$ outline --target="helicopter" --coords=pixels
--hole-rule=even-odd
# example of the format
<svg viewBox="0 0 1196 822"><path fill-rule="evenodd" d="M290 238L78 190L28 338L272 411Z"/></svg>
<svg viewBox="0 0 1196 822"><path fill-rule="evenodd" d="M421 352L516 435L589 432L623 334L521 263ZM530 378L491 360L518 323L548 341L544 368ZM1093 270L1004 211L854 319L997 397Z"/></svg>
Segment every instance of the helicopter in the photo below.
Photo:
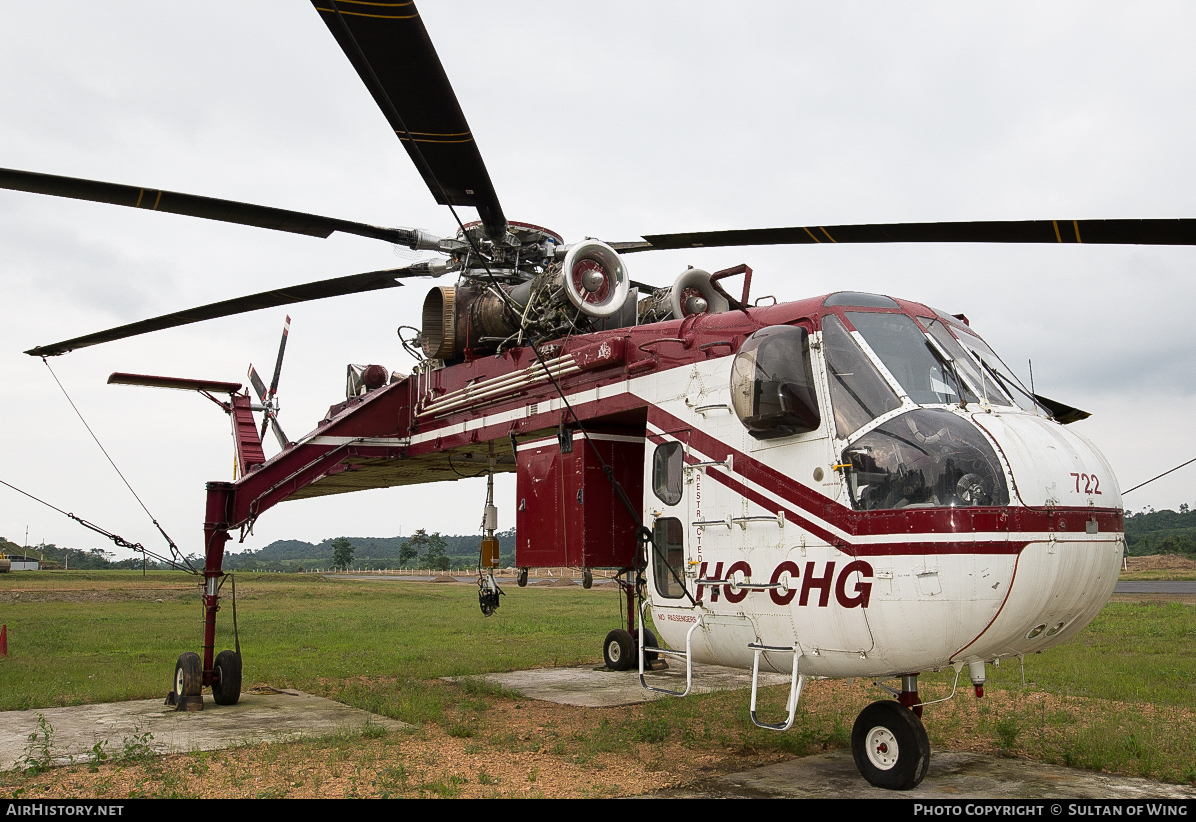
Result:
<svg viewBox="0 0 1196 822"><path fill-rule="evenodd" d="M404 274L371 275L312 288L312 296L344 288L388 288L413 276L457 275L458 286L435 286L426 298L419 342L427 361L413 374L353 388L316 429L237 482L209 486L206 544L212 547L282 498L368 486L369 473L424 471L419 455L452 452L478 466L518 473L520 513L537 514L539 483L547 476L564 483L566 455L577 475L599 472L573 499L606 495L605 525L619 514L614 486L604 486L607 462L643 500L639 522L599 541L606 549L591 565L642 566L658 628L672 648L690 647L685 662L713 660L792 672L791 714L805 676L900 675L899 706L866 711L862 742L852 744L865 777L886 787L910 787L924 776L929 753L917 716L916 671L963 664L976 687L982 687L984 661L1039 649L1075 634L1105 602L1115 577L1120 511L1116 482L1101 454L1056 421L1076 412L1026 389L963 317L899 297L840 291L794 303L756 304L747 265L720 271L686 269L659 287L633 282L625 260L642 251L783 242L810 245L908 241L1133 242L1190 244L1188 221L1039 220L1025 223L814 225L767 231L692 233L569 243L553 231L496 215L497 195L482 186L444 187L458 161L437 165L425 157L424 177L436 197L479 208L482 219L449 236L337 222L341 228L446 256L403 267ZM1080 545L1091 581L1081 599L1045 616L992 652L903 649L904 626L946 606L934 623L1020 612L1006 605L1017 565L1041 542L1049 558ZM11 171L0 175L4 187L87 198L75 181ZM176 666L180 694L199 678L235 696L208 644L201 670ZM536 534L524 544L527 565L543 562L573 533L589 551L584 523L577 532ZM608 637L603 654L616 665L646 652L642 633ZM208 205L151 189L155 209L200 215ZM1038 477L1036 458L1049 450L1067 454L1053 476ZM990 591L944 592L962 577L993 578ZM840 420L866 373L872 400ZM34 355L55 355L91 342L85 338L29 349ZM140 207L147 190L109 189L104 197L136 196L119 204ZM431 132L407 125L398 139L408 147ZM593 394L577 415L563 406L572 393ZM249 207L261 227L285 214ZM1021 440L1036 442L1025 454L1010 454ZM742 291L719 285L736 276ZM219 308L262 305L261 298ZM217 593L207 602L213 626Z"/></svg>

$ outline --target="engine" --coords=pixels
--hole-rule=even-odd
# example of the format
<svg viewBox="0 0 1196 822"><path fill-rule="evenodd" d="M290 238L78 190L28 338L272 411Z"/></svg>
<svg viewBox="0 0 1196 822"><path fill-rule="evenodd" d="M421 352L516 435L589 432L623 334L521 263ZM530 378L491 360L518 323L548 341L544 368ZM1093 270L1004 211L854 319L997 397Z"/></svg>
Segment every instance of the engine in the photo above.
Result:
<svg viewBox="0 0 1196 822"><path fill-rule="evenodd" d="M612 246L592 238L566 247L555 233L529 224L511 223L506 243L494 243L483 236L477 223L464 226L470 237L459 234L456 241L443 241L439 249L449 251L451 259L432 268L439 272L460 271L457 285L434 287L425 298L418 344L426 358L448 363L524 345L531 342L662 321L700 313L716 313L741 306L722 292L709 272L691 268L684 272L670 288L653 289L641 299L640 287L632 284L625 261Z"/></svg>

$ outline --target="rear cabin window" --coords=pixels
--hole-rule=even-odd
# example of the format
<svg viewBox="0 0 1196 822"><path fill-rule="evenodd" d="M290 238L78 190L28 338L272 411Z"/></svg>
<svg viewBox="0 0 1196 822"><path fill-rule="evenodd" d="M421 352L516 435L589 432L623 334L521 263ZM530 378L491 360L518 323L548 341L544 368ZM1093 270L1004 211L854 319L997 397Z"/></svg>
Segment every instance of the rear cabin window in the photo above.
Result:
<svg viewBox="0 0 1196 822"><path fill-rule="evenodd" d="M681 598L684 594L684 589L680 580L684 580L684 528L679 518L657 518L654 524L653 535L652 562L655 587L660 595L667 598Z"/></svg>
<svg viewBox="0 0 1196 822"><path fill-rule="evenodd" d="M667 442L656 447L653 457L653 492L661 502L669 506L675 505L682 499L683 479L683 448L680 442Z"/></svg>

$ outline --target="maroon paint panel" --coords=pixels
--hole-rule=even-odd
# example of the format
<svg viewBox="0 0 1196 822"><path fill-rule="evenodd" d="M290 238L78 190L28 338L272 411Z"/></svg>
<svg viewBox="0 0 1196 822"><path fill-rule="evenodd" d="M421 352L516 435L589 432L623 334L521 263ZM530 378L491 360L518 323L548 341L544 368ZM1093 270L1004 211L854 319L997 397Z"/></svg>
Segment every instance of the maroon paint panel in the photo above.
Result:
<svg viewBox="0 0 1196 822"><path fill-rule="evenodd" d="M592 438L576 434L570 452L562 453L560 444L554 440L539 445L521 447L517 455L516 524L516 565L522 567L568 566L599 568L630 568L637 548L636 522L616 494L603 469L603 463L610 467L638 515L643 503L643 441L605 440L600 433Z"/></svg>
<svg viewBox="0 0 1196 822"><path fill-rule="evenodd" d="M266 461L257 426L251 408L251 400L247 394L232 395L231 412L232 426L239 471L242 476L248 473Z"/></svg>

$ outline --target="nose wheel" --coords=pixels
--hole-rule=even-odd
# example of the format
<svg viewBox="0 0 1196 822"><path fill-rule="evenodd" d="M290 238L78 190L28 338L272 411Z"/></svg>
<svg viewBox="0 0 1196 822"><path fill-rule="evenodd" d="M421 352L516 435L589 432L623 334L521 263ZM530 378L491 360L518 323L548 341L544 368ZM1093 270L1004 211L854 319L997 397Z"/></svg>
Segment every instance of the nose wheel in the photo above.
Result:
<svg viewBox="0 0 1196 822"><path fill-rule="evenodd" d="M923 723L912 711L894 700L874 702L863 710L852 728L852 753L861 775L873 786L893 790L908 790L917 786L925 776L930 762L930 745Z"/></svg>

